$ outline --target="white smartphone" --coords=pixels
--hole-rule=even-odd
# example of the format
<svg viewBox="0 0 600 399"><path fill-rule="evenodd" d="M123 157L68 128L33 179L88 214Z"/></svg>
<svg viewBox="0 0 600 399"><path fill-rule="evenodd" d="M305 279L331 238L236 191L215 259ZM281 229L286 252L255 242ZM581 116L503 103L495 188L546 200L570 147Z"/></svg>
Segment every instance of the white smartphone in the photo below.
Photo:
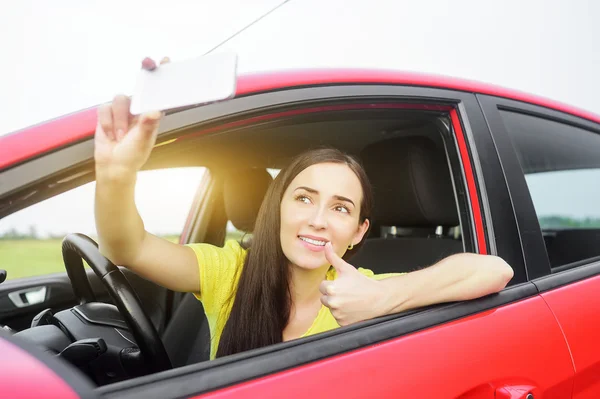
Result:
<svg viewBox="0 0 600 399"><path fill-rule="evenodd" d="M141 69L137 79L130 107L130 111L133 115L137 115L152 111L162 111L197 106L203 104L226 100L234 97L237 83L237 57L235 53L224 52L211 54L179 62L170 62L159 66L151 71Z"/></svg>

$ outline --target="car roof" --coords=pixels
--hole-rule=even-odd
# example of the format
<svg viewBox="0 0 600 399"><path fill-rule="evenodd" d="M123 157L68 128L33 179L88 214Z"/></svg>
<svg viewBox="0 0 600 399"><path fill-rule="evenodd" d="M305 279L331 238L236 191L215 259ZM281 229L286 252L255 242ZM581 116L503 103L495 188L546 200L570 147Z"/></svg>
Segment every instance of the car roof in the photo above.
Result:
<svg viewBox="0 0 600 399"><path fill-rule="evenodd" d="M356 84L383 84L406 85L447 89L496 96L524 102L564 112L599 123L600 119L599 115L549 99L514 90L479 82L445 76L391 70L343 69L305 69L254 73L238 76L236 97L263 92L299 87L327 85ZM0 136L0 170L11 166L46 152L72 143L90 138L95 131L97 107L92 107L20 130L4 136Z"/></svg>

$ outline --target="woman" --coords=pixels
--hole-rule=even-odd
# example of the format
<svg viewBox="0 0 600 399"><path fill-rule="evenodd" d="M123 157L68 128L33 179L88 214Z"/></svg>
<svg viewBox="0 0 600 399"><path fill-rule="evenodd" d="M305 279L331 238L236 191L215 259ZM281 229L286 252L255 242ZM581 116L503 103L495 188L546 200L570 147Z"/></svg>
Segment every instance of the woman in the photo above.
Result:
<svg viewBox="0 0 600 399"><path fill-rule="evenodd" d="M269 189L258 215L251 249L244 249L236 241L229 241L221 248L206 244L179 245L147 233L134 203L135 175L148 158L155 142L161 113L153 112L134 119L129 113L129 98L117 95L112 103L100 107L95 137L96 185L95 211L100 250L106 257L171 290L194 293L203 303L211 331L211 359L321 332L371 318L437 303L471 299L499 291L504 288L513 275L512 269L499 257L463 253L451 256L426 269L404 274L373 275L370 270L357 269L342 259L345 254L358 248L368 230L372 194L366 174L358 162L337 150L323 149L302 154L278 175Z"/></svg>

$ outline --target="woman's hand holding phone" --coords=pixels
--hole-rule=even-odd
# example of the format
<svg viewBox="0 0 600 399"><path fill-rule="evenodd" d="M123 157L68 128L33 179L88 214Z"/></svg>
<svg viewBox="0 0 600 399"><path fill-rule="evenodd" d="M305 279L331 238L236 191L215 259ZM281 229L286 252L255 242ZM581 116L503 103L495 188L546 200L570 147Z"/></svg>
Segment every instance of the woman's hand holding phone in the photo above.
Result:
<svg viewBox="0 0 600 399"><path fill-rule="evenodd" d="M111 179L127 178L139 171L148 159L155 142L162 113L158 111L149 112L138 116L132 115L130 111L131 99L123 95L116 95L111 103L102 105L98 111L98 122L95 134L95 149L94 154L96 166L96 173ZM143 69L152 70L156 68L155 62L147 58L142 63ZM169 62L168 58L164 58L160 64Z"/></svg>

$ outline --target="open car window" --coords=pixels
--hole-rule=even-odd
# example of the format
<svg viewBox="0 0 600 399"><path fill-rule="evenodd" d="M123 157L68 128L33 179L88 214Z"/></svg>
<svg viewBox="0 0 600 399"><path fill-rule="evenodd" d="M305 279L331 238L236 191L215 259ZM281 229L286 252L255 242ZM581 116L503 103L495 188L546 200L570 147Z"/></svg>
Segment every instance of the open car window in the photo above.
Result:
<svg viewBox="0 0 600 399"><path fill-rule="evenodd" d="M414 111L376 110L371 113L348 111L323 112L265 124L259 129L237 129L209 136L201 136L185 141L186 146L169 145L172 152L181 151L181 157L193 156L209 165L211 172L225 177L225 185L256 186L261 184L265 169L273 179L293 155L307 149L328 146L341 149L357 157L364 166L372 184L375 201L370 230L362 248L353 255L350 261L354 266L372 270L376 274L413 271L433 264L447 256L465 251L465 244L471 249L471 243L463 243L463 230L446 150L446 141L451 133L442 127L443 113ZM231 239L245 242L252 232L242 226L255 219L260 204L251 207L245 190L226 190L222 200L225 205L225 217L222 225L211 226L225 232L222 242ZM191 242L201 242L203 237L190 237ZM456 149L452 147L450 154L457 156Z"/></svg>
<svg viewBox="0 0 600 399"><path fill-rule="evenodd" d="M95 183L91 182L58 195L14 213L0 220L0 259L3 269L7 270L7 279L13 279L44 275L65 271L61 251L61 241L68 233L79 232L96 238L96 231L94 217L94 197ZM147 171L139 172L136 190L136 204L148 231L154 234L165 237L174 242L178 242L196 191L205 169L201 166Z"/></svg>

